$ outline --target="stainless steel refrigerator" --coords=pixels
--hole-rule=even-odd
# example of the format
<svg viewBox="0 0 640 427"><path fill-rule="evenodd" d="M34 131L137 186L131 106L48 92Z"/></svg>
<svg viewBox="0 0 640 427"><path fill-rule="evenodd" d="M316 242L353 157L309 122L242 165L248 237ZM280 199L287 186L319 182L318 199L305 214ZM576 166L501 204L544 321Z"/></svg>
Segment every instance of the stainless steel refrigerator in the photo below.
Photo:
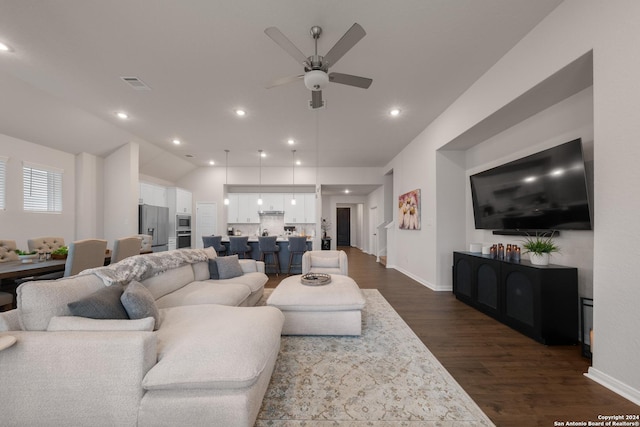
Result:
<svg viewBox="0 0 640 427"><path fill-rule="evenodd" d="M169 222L169 208L165 207L146 205L139 205L139 233L144 234L151 235L153 239L152 242L152 252L168 251Z"/></svg>

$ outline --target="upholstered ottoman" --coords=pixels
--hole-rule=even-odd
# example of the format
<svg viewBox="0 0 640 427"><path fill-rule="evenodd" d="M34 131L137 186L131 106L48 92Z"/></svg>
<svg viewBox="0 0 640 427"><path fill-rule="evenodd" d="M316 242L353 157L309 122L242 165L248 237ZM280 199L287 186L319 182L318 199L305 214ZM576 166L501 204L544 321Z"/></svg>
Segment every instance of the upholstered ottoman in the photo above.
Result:
<svg viewBox="0 0 640 427"><path fill-rule="evenodd" d="M331 283L321 286L308 286L301 283L301 275L291 276L283 280L274 290L267 301L267 305L278 308L283 312L285 319L282 335L352 335L357 336L361 334L361 311L365 304L365 300L356 282L348 276L333 274Z"/></svg>

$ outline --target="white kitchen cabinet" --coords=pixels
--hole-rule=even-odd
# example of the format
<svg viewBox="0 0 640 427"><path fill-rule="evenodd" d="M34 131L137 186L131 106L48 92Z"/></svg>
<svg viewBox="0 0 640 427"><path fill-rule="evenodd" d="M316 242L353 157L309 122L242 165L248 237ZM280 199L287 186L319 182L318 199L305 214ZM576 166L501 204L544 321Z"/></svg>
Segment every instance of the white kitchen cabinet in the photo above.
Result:
<svg viewBox="0 0 640 427"><path fill-rule="evenodd" d="M168 250L173 250L177 249L177 238L173 237L169 237L168 240Z"/></svg>
<svg viewBox="0 0 640 427"><path fill-rule="evenodd" d="M239 194L232 194L228 194L229 204L227 207L227 223L238 223L239 219Z"/></svg>
<svg viewBox="0 0 640 427"><path fill-rule="evenodd" d="M144 182L139 182L139 198L142 202L142 204L157 206L167 207L167 191L166 187L161 186Z"/></svg>
<svg viewBox="0 0 640 427"><path fill-rule="evenodd" d="M285 194L284 219L285 224L308 223L315 223L315 193L301 193L295 195L296 205L291 205L291 199L294 197L290 194Z"/></svg>
<svg viewBox="0 0 640 427"><path fill-rule="evenodd" d="M258 197L258 193L228 193L229 200L227 220L228 223L260 223L259 213L258 215L259 206L257 203Z"/></svg>
<svg viewBox="0 0 640 427"><path fill-rule="evenodd" d="M185 214L192 215L192 193L186 190L181 189L176 187L176 214Z"/></svg>
<svg viewBox="0 0 640 427"><path fill-rule="evenodd" d="M167 198L168 206L170 209L170 216L181 215L192 215L192 192L176 187L171 187L167 189Z"/></svg>
<svg viewBox="0 0 640 427"><path fill-rule="evenodd" d="M263 204L260 210L265 211L284 211L284 193L262 193Z"/></svg>

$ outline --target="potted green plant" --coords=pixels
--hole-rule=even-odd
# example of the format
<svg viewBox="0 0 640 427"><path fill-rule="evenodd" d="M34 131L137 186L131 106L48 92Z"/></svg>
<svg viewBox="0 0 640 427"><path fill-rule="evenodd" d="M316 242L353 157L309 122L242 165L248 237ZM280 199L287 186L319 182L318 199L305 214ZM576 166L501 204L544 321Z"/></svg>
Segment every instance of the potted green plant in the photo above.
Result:
<svg viewBox="0 0 640 427"><path fill-rule="evenodd" d="M61 247L53 251L51 254L52 259L66 259L68 255L68 247L66 246L61 246Z"/></svg>
<svg viewBox="0 0 640 427"><path fill-rule="evenodd" d="M555 243L553 239L554 235L553 233L549 236L543 235L541 236L537 234L534 238L530 236L523 242L524 253L530 253L530 259L532 264L537 265L548 265L550 254L554 252L559 252L560 248Z"/></svg>

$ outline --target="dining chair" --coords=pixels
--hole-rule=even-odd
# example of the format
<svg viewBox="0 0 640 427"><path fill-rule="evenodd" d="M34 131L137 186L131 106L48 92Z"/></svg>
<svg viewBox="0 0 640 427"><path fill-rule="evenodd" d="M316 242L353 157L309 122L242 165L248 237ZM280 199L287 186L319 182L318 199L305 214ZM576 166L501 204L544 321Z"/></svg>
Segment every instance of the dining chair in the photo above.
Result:
<svg viewBox="0 0 640 427"><path fill-rule="evenodd" d="M152 246L153 238L151 235L145 234L138 234L137 237L141 238L140 245L140 254L152 253Z"/></svg>
<svg viewBox="0 0 640 427"><path fill-rule="evenodd" d="M290 274L292 267L302 269L302 256L307 250L307 237L288 236L289 260L287 274ZM298 263L293 263L298 255L300 256Z"/></svg>
<svg viewBox="0 0 640 427"><path fill-rule="evenodd" d="M251 253L252 249L248 244L248 236L230 236L229 238L230 242L230 246L229 251L231 255L237 254L239 258L247 258L249 253Z"/></svg>
<svg viewBox="0 0 640 427"><path fill-rule="evenodd" d="M113 264L131 256L139 255L141 251L141 242L142 238L137 236L134 236L125 238L116 239L114 243L111 259L111 264Z"/></svg>
<svg viewBox="0 0 640 427"><path fill-rule="evenodd" d="M99 239L86 239L73 242L69 245L68 255L65 266L64 276L66 277L78 274L82 271L91 268L99 267L104 265L107 245L107 241Z"/></svg>
<svg viewBox="0 0 640 427"><path fill-rule="evenodd" d="M203 244L204 249L208 247L213 247L216 252L217 256L223 256L222 254L226 253L227 250L226 246L221 243L222 236L217 236L211 235L213 236L202 236Z"/></svg>
<svg viewBox="0 0 640 427"><path fill-rule="evenodd" d="M0 240L0 262L15 261L19 260L19 258L15 251L17 248L15 240Z"/></svg>
<svg viewBox="0 0 640 427"><path fill-rule="evenodd" d="M39 253L44 252L52 252L61 247L61 246L65 246L64 238L60 237L39 237L37 238L28 239L27 243L29 252L35 251Z"/></svg>
<svg viewBox="0 0 640 427"><path fill-rule="evenodd" d="M280 273L279 254L280 248L277 243L277 236L258 236L260 255L260 260L265 263L265 274L268 268L274 268L276 275ZM271 258L271 262L268 262L269 255Z"/></svg>

